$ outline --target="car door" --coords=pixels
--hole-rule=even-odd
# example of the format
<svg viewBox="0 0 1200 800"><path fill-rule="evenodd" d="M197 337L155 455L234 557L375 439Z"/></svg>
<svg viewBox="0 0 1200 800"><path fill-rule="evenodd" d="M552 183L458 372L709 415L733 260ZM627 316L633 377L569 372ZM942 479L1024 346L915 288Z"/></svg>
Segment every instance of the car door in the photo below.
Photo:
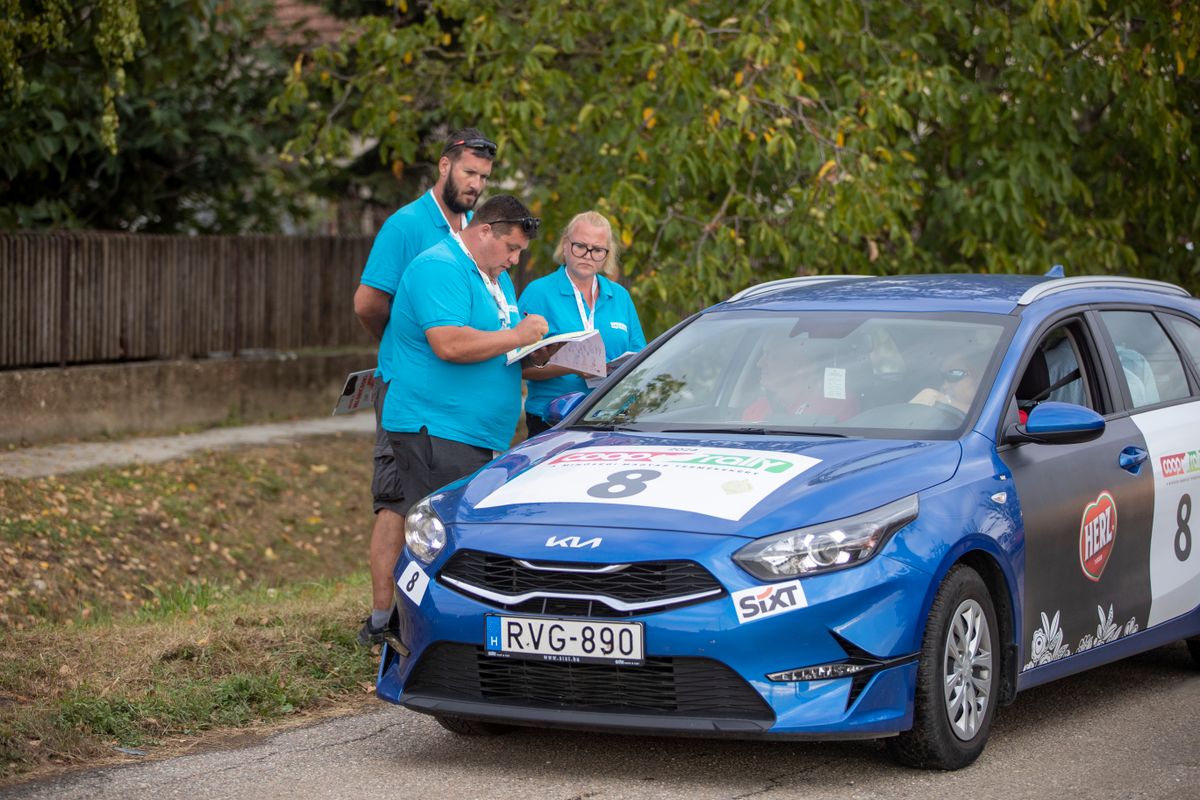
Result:
<svg viewBox="0 0 1200 800"><path fill-rule="evenodd" d="M1042 401L1076 402L1106 416L1104 434L1091 441L1074 444L1024 444L1000 446L999 455L1011 470L1021 507L1025 540L1025 574L1022 613L1022 670L1032 669L1134 633L1147 625L1151 607L1148 554L1153 504L1153 484L1144 435L1125 412L1119 392L1113 387L1114 369L1104 358L1106 348L1094 333L1093 317L1080 313L1055 321L1029 350L1011 405L1026 411Z"/></svg>
<svg viewBox="0 0 1200 800"><path fill-rule="evenodd" d="M1147 467L1154 479L1153 517L1149 548L1151 606L1146 625L1158 625L1195 609L1200 602L1200 549L1194 539L1194 505L1200 498L1200 395L1197 378L1200 361L1200 325L1185 316L1140 309L1109 309L1098 312L1113 353L1121 365L1120 382L1132 414L1130 418L1144 437L1149 456Z"/></svg>

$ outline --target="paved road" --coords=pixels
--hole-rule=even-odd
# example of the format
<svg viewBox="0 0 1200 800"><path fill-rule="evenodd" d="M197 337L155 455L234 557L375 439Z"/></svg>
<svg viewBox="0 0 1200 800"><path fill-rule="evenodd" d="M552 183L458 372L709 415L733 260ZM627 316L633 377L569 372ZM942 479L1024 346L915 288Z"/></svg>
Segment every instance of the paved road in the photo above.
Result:
<svg viewBox="0 0 1200 800"><path fill-rule="evenodd" d="M247 748L109 768L9 790L11 800L55 799L132 800L136 798L342 800L376 798L611 800L617 798L661 798L687 800L765 798L922 800L941 797L968 800L1007 800L1081 798L1088 800L1200 800L1200 676L1181 643L1021 694L1015 705L1002 709L986 752L976 765L956 773L921 772L893 766L880 743L765 743L558 733L530 730L492 739L461 739L444 731L429 718L384 704L369 712L282 734Z"/></svg>
<svg viewBox="0 0 1200 800"><path fill-rule="evenodd" d="M68 443L21 449L0 453L0 478L29 478L80 471L96 467L134 463L156 463L184 457L196 451L224 449L240 446L286 442L308 436L341 433L374 433L374 418L371 413L360 412L355 414L285 422L215 429L193 434L126 439L112 442Z"/></svg>

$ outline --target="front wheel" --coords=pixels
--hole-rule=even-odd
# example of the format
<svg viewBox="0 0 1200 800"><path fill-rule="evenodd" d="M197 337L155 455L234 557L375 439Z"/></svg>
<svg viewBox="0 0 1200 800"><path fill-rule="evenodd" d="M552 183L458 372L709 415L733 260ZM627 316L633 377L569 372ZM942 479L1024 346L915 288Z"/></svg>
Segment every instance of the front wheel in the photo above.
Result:
<svg viewBox="0 0 1200 800"><path fill-rule="evenodd" d="M959 769L972 763L982 751L988 737L998 695L999 641L995 610L986 586L976 571L962 564L952 568L939 588L931 608L919 658L915 696L913 728L888 742L896 760L909 766L949 770Z"/></svg>
<svg viewBox="0 0 1200 800"><path fill-rule="evenodd" d="M455 734L467 736L493 736L500 735L510 732L514 726L501 723L496 723L451 716L435 716L436 721L445 729Z"/></svg>
<svg viewBox="0 0 1200 800"><path fill-rule="evenodd" d="M1193 637L1186 640L1186 643L1192 657L1194 664L1197 668L1200 668L1200 637Z"/></svg>

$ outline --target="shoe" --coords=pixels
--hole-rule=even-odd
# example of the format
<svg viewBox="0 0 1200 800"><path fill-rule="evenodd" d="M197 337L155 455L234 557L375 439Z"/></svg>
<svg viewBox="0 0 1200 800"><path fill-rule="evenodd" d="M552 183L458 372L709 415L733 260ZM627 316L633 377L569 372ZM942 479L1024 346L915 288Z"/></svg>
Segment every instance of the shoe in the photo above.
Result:
<svg viewBox="0 0 1200 800"><path fill-rule="evenodd" d="M384 635L387 630L386 626L379 628L372 627L370 623L370 618L369 616L364 619L362 628L358 632L356 639L358 645L364 647L369 647L376 644L382 644L384 641Z"/></svg>

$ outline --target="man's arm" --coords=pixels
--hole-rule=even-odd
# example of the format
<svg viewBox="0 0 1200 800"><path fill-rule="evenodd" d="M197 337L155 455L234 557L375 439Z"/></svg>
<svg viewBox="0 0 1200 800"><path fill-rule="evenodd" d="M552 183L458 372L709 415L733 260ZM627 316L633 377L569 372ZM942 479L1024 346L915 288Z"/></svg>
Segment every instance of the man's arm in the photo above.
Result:
<svg viewBox="0 0 1200 800"><path fill-rule="evenodd" d="M474 363L486 360L505 353L515 348L536 342L548 331L548 324L541 315L532 314L523 318L515 328L495 331L483 331L466 326L437 326L426 329L425 335L435 354L441 359L454 363Z"/></svg>
<svg viewBox="0 0 1200 800"><path fill-rule="evenodd" d="M392 296L380 290L360 283L354 295L354 311L363 327L377 340L381 340L390 315Z"/></svg>
<svg viewBox="0 0 1200 800"><path fill-rule="evenodd" d="M527 380L546 380L567 375L579 375L582 377L589 377L568 368L557 365L551 365L542 367L532 366L527 366L523 364L522 377Z"/></svg>

